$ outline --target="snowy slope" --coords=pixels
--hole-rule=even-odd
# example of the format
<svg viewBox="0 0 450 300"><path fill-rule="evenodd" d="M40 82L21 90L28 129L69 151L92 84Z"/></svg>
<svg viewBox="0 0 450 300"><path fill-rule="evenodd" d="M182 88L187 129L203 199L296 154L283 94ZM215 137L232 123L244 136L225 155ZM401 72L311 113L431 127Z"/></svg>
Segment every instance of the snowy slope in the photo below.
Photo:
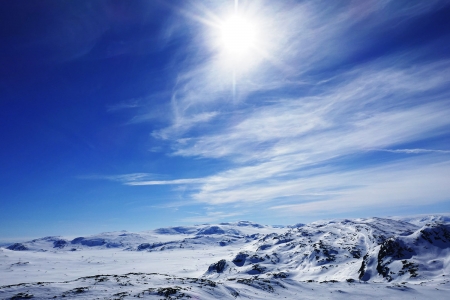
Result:
<svg viewBox="0 0 450 300"><path fill-rule="evenodd" d="M123 299L139 297L161 299L234 299L238 297L254 299L296 298L309 299L320 297L332 299L359 299L372 296L394 299L400 297L445 299L450 287L450 225L446 216L415 216L408 217L329 220L291 226L265 226L245 221L212 225L179 226L134 233L124 231L102 233L97 235L67 239L63 237L47 237L0 248L0 299L25 299L33 294L33 299L49 299L55 297L90 299Z"/></svg>
<svg viewBox="0 0 450 300"><path fill-rule="evenodd" d="M389 219L397 220L400 221L404 221L418 226L422 226L427 224L428 223L437 223L435 222L444 223L450 223L450 214L425 215L421 214L423 215L403 216L397 216L389 217Z"/></svg>
<svg viewBox="0 0 450 300"><path fill-rule="evenodd" d="M216 278L232 276L275 274L280 272L289 277L298 280L328 281L332 280L343 281L350 280L400 282L408 281L417 282L435 278L449 273L450 269L449 261L450 255L450 225L441 223L431 223L421 227L406 222L377 218L366 219L344 220L312 223L298 228L294 228L282 234L270 234L248 245L236 256L221 263L219 271L213 266L204 275L209 278Z"/></svg>
<svg viewBox="0 0 450 300"><path fill-rule="evenodd" d="M37 251L74 251L86 249L104 249L113 248L129 250L161 250L162 247L166 248L187 247L194 247L194 245L205 244L209 246L219 245L223 246L231 243L252 240L269 233L276 232L280 233L286 231L282 228L261 225L246 221L242 221L234 223L222 223L218 225L211 225L207 224L192 226L183 226L164 228L135 233L125 231L111 232L107 232L85 237L77 237L71 240L66 239L58 236L51 236L20 243L15 243L8 246L7 249L18 251L24 251L28 250Z"/></svg>

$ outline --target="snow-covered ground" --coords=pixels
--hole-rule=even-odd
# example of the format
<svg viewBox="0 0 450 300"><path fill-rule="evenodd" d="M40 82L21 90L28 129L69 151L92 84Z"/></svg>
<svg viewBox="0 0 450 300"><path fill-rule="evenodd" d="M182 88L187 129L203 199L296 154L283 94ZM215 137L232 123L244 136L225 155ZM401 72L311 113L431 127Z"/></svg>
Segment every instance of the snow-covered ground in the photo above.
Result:
<svg viewBox="0 0 450 300"><path fill-rule="evenodd" d="M94 236L82 237L69 240L62 237L47 237L0 248L0 299L50 299L54 298L111 299L152 298L159 299L227 299L243 298L252 299L311 299L315 298L334 299L362 299L366 298L395 299L402 297L421 299L447 299L450 291L450 215L330 220L285 227L260 225L244 221L240 222L165 228L136 233L124 231L103 233Z"/></svg>

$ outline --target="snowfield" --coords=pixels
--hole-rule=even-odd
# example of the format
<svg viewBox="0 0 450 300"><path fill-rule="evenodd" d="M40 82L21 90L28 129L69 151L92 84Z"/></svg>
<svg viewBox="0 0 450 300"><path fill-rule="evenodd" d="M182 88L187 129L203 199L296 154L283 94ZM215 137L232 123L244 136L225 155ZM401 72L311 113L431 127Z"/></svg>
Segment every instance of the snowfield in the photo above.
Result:
<svg viewBox="0 0 450 300"><path fill-rule="evenodd" d="M159 299L373 299L396 299L403 297L410 299L447 299L450 291L450 215L329 220L284 227L276 226L265 226L245 221L212 225L181 226L134 233L124 231L102 233L94 236L80 237L70 240L60 237L46 237L26 242L12 244L0 249L0 299L55 299L66 298L89 299L129 299L136 298Z"/></svg>

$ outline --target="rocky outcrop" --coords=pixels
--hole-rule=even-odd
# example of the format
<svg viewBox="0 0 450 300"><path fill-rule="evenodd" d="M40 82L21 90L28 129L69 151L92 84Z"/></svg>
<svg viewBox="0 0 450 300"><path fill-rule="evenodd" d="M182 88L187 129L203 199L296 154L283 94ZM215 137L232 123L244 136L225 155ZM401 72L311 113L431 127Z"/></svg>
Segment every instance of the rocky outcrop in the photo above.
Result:
<svg viewBox="0 0 450 300"><path fill-rule="evenodd" d="M69 244L68 241L64 240L57 240L53 241L53 248L61 249L65 247Z"/></svg>
<svg viewBox="0 0 450 300"><path fill-rule="evenodd" d="M15 243L7 247L7 249L15 251L24 251L29 249L24 245L20 243Z"/></svg>
<svg viewBox="0 0 450 300"><path fill-rule="evenodd" d="M90 238L78 237L71 241L71 244L80 244L86 246L92 247L97 246L101 246L106 244L106 243L105 239L99 238Z"/></svg>
<svg viewBox="0 0 450 300"><path fill-rule="evenodd" d="M226 260L223 259L219 261L210 265L207 272L210 273L223 273L227 265L227 264Z"/></svg>

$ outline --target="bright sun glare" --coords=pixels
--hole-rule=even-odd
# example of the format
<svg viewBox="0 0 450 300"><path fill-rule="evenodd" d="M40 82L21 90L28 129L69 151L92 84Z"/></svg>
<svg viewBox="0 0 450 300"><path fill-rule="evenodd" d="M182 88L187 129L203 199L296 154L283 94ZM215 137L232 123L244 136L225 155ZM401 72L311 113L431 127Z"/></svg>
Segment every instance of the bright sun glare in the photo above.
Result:
<svg viewBox="0 0 450 300"><path fill-rule="evenodd" d="M221 29L221 41L223 49L230 58L236 59L240 59L247 55L251 54L251 50L255 47L257 39L257 32L256 28L254 24L248 20L238 15L233 15L222 24Z"/></svg>

